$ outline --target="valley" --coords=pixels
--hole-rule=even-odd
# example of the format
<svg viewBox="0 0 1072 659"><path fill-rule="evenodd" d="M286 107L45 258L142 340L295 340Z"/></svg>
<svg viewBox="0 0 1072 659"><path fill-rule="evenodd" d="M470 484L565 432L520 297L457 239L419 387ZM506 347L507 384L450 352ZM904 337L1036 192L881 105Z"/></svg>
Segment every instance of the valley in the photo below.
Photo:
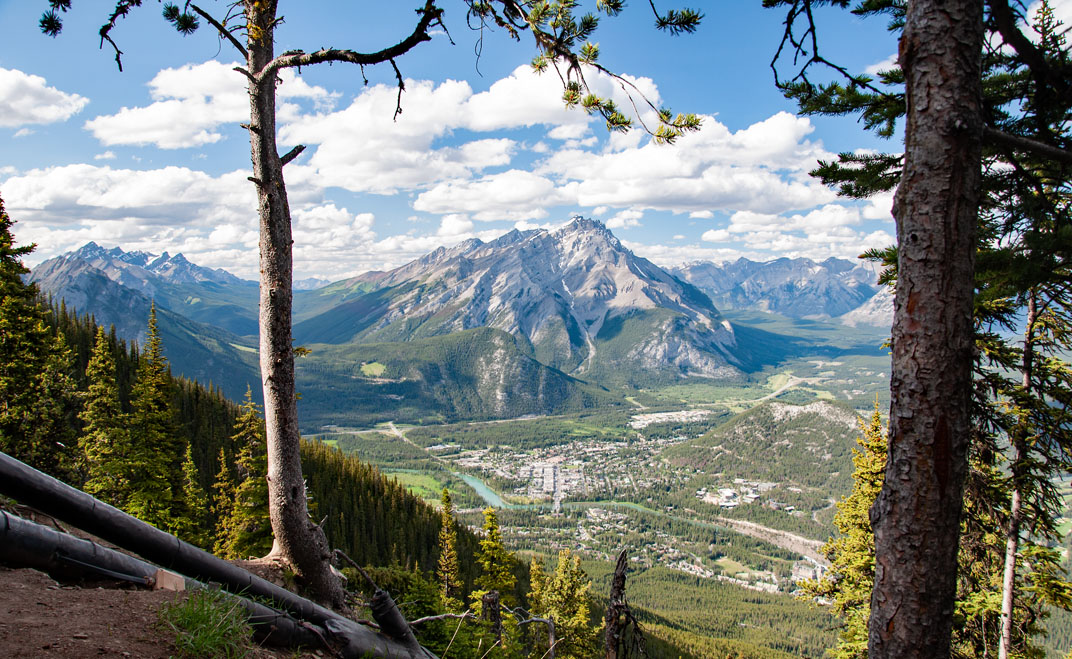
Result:
<svg viewBox="0 0 1072 659"><path fill-rule="evenodd" d="M633 254L599 222L576 220L554 231L514 231L488 243L474 240L433 252L401 268L296 292L294 337L302 349L296 368L302 435L359 458L434 506L447 488L463 524L479 529L484 506L496 506L506 546L523 556L576 550L599 578L621 548L628 548L640 594L679 587L735 608L752 597L776 598L764 606L789 606L798 622L812 615L804 604L791 600L800 579L818 577L827 564L820 545L832 534L833 502L849 490L858 417L889 403L883 306L868 316L872 322L842 323L837 316L860 308L881 291L867 283L873 271L847 262L736 264L721 294L717 271L667 271ZM31 276L54 297L70 297L135 341L141 336L136 316L155 302L172 370L216 384L235 399L251 384L257 399L256 288L175 257L107 250L92 245L43 265ZM701 627L730 647L766 656L818 656L830 642L829 631L805 635L798 627L743 637L728 619L715 631L661 600L637 597L662 639L703 647ZM773 306L755 304L756 295L786 301Z"/></svg>

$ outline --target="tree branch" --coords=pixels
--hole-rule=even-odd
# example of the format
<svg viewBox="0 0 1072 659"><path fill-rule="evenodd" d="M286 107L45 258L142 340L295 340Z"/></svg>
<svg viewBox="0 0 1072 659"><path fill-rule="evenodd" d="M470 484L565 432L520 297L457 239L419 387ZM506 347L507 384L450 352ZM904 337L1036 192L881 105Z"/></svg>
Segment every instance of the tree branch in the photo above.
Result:
<svg viewBox="0 0 1072 659"><path fill-rule="evenodd" d="M299 156L305 149L305 145L297 145L281 157L281 165L285 166Z"/></svg>
<svg viewBox="0 0 1072 659"><path fill-rule="evenodd" d="M248 53L245 47L235 38L233 34L214 18L196 5L191 4L190 8L218 30L220 35L225 38L241 53L244 60L248 61Z"/></svg>
<svg viewBox="0 0 1072 659"><path fill-rule="evenodd" d="M475 615L468 611L460 614L447 613L422 617L408 622L411 625L421 624L426 622L449 619L476 619Z"/></svg>
<svg viewBox="0 0 1072 659"><path fill-rule="evenodd" d="M1032 153L1068 164L1072 164L1072 152L1029 138L1013 135L986 125L983 129L984 140L1018 150Z"/></svg>
<svg viewBox="0 0 1072 659"><path fill-rule="evenodd" d="M427 31L432 24L440 19L442 12L435 4L435 0L426 0L425 7L416 11L422 16L411 35L393 46L373 53L360 53L355 51L342 49L322 49L312 53L305 53L301 51L293 51L280 55L267 64L257 75L262 81L276 74L280 69L304 66L327 62L347 62L360 65L368 65L386 62L404 54L421 43L432 40Z"/></svg>

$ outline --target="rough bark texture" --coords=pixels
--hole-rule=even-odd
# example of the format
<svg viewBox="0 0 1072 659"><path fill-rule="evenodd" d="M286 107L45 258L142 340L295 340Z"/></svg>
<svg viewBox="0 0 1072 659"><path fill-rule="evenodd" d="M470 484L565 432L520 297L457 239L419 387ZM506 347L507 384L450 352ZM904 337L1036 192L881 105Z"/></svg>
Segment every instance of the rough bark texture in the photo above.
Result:
<svg viewBox="0 0 1072 659"><path fill-rule="evenodd" d="M975 236L979 191L982 124L980 78L983 27L981 0L910 1L899 56L906 78L907 106L905 168L895 201L899 254L891 378L890 445L884 486L871 511L876 545L876 570L869 629L869 657L948 657L956 584L958 540L970 423L969 403L972 359L972 307Z"/></svg>
<svg viewBox="0 0 1072 659"><path fill-rule="evenodd" d="M625 601L625 589L627 562L627 552L624 548L618 556L615 570L613 574L610 595L605 615L605 627L604 631L605 655L606 659L619 659L621 642L627 622L627 605Z"/></svg>
<svg viewBox="0 0 1072 659"><path fill-rule="evenodd" d="M283 178L283 165L277 150L275 130L276 75L259 75L272 60L274 53L273 33L276 10L275 0L246 0L246 16L248 20L247 63L251 109L250 137L254 184L258 193L260 273L260 357L268 451L269 512L274 535L274 544L270 555L290 563L311 595L324 603L337 607L344 603L341 585L330 569L330 551L324 532L309 519L300 459L300 447L295 390L294 357L291 332L292 296L292 240L290 210Z"/></svg>

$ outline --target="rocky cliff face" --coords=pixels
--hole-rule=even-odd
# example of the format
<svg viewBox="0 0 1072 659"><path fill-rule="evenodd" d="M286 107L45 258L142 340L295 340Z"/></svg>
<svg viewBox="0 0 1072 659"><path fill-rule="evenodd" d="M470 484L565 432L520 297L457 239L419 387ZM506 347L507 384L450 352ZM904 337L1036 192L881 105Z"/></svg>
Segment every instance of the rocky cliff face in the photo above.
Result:
<svg viewBox="0 0 1072 659"><path fill-rule="evenodd" d="M724 308L749 309L773 312L796 318L829 318L840 316L865 304L879 291L876 272L871 265L833 258L820 262L802 258L793 259L783 258L763 263L742 258L722 265L706 262L691 263L675 269L675 274L697 286L710 296L714 303Z"/></svg>
<svg viewBox="0 0 1072 659"><path fill-rule="evenodd" d="M495 327L528 341L539 361L581 376L600 360L600 342L615 338L603 329L612 321L629 317L634 325L647 317L648 331L634 343L635 356L647 368L672 368L684 373L722 375L733 368L735 342L732 328L699 289L629 251L599 222L578 218L558 230L513 231L489 243L471 240L449 249L442 248L393 271L367 274L338 285L340 304L300 324L295 333L303 340L396 341L445 334L478 327ZM340 327L338 314L353 310L354 322ZM360 298L349 297L353 290L363 291ZM367 323L370 312L376 319Z"/></svg>

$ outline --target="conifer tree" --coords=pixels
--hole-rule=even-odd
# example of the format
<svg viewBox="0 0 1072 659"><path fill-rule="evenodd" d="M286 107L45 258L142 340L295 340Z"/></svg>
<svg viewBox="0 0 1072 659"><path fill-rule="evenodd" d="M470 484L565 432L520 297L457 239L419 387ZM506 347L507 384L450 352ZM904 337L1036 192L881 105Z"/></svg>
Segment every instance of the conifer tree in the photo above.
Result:
<svg viewBox="0 0 1072 659"><path fill-rule="evenodd" d="M530 569L533 580L533 589L529 596L533 612L554 620L556 641L555 656L565 659L583 659L591 656L595 648L596 630L592 625L590 595L591 581L580 565L580 556L572 554L567 548L558 553L556 568L548 578L535 559Z"/></svg>
<svg viewBox="0 0 1072 659"><path fill-rule="evenodd" d="M213 549L214 553L224 558L236 558L228 553L228 543L235 534L233 529L236 488L234 478L222 447L218 457L219 468L213 485L212 504L211 511L215 520L215 543Z"/></svg>
<svg viewBox="0 0 1072 659"><path fill-rule="evenodd" d="M831 562L830 570L821 579L805 581L801 586L807 598L821 597L832 601L832 612L842 618L843 624L839 631L837 647L831 652L833 659L866 659L867 653L871 592L874 583L875 557L874 537L868 513L881 488L885 472L887 444L877 402L869 422L861 425L861 435L857 439L858 448L853 449L853 488L849 495L837 503L837 511L833 523L840 535L828 541L823 548L823 552Z"/></svg>
<svg viewBox="0 0 1072 659"><path fill-rule="evenodd" d="M264 423L259 411L259 406L253 402L251 389L247 388L240 416L236 419L232 441L237 450L236 463L238 474L237 485L234 489L234 501L230 511L230 519L223 522L224 534L217 537L216 545L218 553L229 558L246 558L252 556L265 556L271 549L273 540L268 508L267 459Z"/></svg>
<svg viewBox="0 0 1072 659"><path fill-rule="evenodd" d="M181 498L178 502L175 522L176 534L182 539L203 549L212 547L212 525L208 496L200 485L198 472L192 456L191 446L187 444L182 466L184 479Z"/></svg>
<svg viewBox="0 0 1072 659"><path fill-rule="evenodd" d="M459 598L461 586L457 550L457 535L454 516L452 499L447 488L443 488L441 497L440 526L438 541L439 556L436 571L436 577L440 589L441 601L444 610L451 612L460 611L462 604Z"/></svg>
<svg viewBox="0 0 1072 659"><path fill-rule="evenodd" d="M116 363L111 342L102 327L98 327L95 342L86 370L88 385L83 408L79 416L85 426L79 444L84 462L85 476L84 491L110 504L121 508L125 506L130 484L130 476L126 463L130 446L127 416L122 412L116 375Z"/></svg>
<svg viewBox="0 0 1072 659"><path fill-rule="evenodd" d="M485 592L495 590L499 592L502 602L507 603L513 602L513 590L516 583L516 578L512 571L514 556L505 548L495 509L487 506L483 512L485 520L482 528L483 536L479 544L479 551L476 558L481 573L476 580L476 587ZM474 593L473 600L481 599Z"/></svg>
<svg viewBox="0 0 1072 659"><path fill-rule="evenodd" d="M22 282L22 276L30 271L22 265L21 259L33 251L34 245L16 247L11 232L12 222L0 200L0 450L50 474L68 478L74 465L73 436L65 416L74 388L70 373L70 355L62 336L53 335L46 323L47 311L38 304L36 287Z"/></svg>
<svg viewBox="0 0 1072 659"><path fill-rule="evenodd" d="M130 438L130 455L131 481L125 511L155 526L166 529L174 527L173 506L182 493L182 450L169 406L170 394L170 376L157 330L155 304L150 309L148 335L139 364L137 378L131 393Z"/></svg>

